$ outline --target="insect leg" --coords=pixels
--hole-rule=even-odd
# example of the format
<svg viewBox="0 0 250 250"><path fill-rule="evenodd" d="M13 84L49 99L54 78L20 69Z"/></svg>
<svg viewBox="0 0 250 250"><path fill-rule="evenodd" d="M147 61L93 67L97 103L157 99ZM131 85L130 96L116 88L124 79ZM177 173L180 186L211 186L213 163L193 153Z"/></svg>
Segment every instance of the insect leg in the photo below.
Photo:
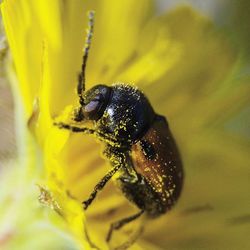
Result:
<svg viewBox="0 0 250 250"><path fill-rule="evenodd" d="M117 230L121 228L125 225L128 224L128 223L133 221L141 216L144 212L142 209L140 212L133 215L120 220L111 224L110 228L107 235L106 240L108 243L111 240L112 234L114 230Z"/></svg>
<svg viewBox="0 0 250 250"><path fill-rule="evenodd" d="M58 122L55 122L54 125L61 129L64 129L69 130L76 133L80 132L88 134L94 134L95 130L84 127L79 127L64 123L60 122L56 123Z"/></svg>
<svg viewBox="0 0 250 250"><path fill-rule="evenodd" d="M56 123L55 121L54 125L61 129L64 129L69 130L75 133L79 133L92 134L96 136L101 140L105 141L108 144L113 145L117 143L115 139L113 139L111 135L108 135L100 132L93 129L92 129L85 127L78 127L73 125L67 124L60 122Z"/></svg>
<svg viewBox="0 0 250 250"><path fill-rule="evenodd" d="M85 211L92 202L95 198L98 192L103 189L103 188L106 184L117 171L123 166L125 159L125 157L123 153L120 153L119 157L117 157L116 165L115 163L114 166L99 182L94 188L93 192L92 192L87 200L82 202L84 205L84 206Z"/></svg>
<svg viewBox="0 0 250 250"><path fill-rule="evenodd" d="M128 239L129 240L125 242L121 245L114 248L114 250L126 250L130 248L128 247L130 247L135 243L142 233L143 231L143 227L141 224L138 230L136 230L136 232Z"/></svg>

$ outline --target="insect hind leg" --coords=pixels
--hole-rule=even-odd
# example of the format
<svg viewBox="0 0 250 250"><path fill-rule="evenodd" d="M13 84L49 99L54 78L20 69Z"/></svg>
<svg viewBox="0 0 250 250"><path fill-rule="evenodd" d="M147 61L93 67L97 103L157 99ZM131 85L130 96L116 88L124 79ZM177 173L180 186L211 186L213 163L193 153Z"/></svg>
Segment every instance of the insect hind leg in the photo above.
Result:
<svg viewBox="0 0 250 250"><path fill-rule="evenodd" d="M111 240L112 236L114 230L118 230L127 224L135 220L141 216L144 212L144 210L141 210L141 211L133 215L122 219L111 224L110 228L107 235L106 240L108 243Z"/></svg>
<svg viewBox="0 0 250 250"><path fill-rule="evenodd" d="M144 229L143 225L140 225L140 226L136 232L132 235L130 237L127 241L120 245L114 248L114 250L126 250L130 248L137 240L141 235L143 233L143 229Z"/></svg>

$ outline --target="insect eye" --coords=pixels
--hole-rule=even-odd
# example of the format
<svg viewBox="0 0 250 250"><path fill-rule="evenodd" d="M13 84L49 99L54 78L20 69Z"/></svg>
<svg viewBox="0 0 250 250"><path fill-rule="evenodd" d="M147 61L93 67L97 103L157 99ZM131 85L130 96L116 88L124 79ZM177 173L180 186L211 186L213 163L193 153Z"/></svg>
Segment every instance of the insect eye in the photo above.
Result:
<svg viewBox="0 0 250 250"><path fill-rule="evenodd" d="M94 100L92 101L91 101L87 104L85 105L84 110L85 113L90 113L95 112L98 108L99 104L100 106L100 101L98 100Z"/></svg>
<svg viewBox="0 0 250 250"><path fill-rule="evenodd" d="M83 113L85 118L93 120L95 120L99 118L99 112L97 111L100 111L102 105L102 101L100 97L98 96L95 97L95 98L91 100L87 103L85 105L83 109Z"/></svg>
<svg viewBox="0 0 250 250"><path fill-rule="evenodd" d="M84 98L84 104L82 108L84 118L88 119L89 120L97 120L102 116L105 109L109 101L110 92L110 88L106 86L102 85L97 85L85 93Z"/></svg>

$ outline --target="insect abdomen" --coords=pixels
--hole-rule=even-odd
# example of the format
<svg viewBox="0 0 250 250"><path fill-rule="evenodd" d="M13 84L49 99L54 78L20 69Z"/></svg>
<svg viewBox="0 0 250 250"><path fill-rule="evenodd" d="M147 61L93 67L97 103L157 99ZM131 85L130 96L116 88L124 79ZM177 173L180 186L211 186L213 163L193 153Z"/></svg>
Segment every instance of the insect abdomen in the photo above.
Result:
<svg viewBox="0 0 250 250"><path fill-rule="evenodd" d="M182 165L177 147L169 129L166 121L164 117L158 116L144 136L136 143L132 147L132 161L136 172L143 176L151 187L155 193L159 195L162 205L164 205L167 211L169 210L178 198L181 192L183 180L183 174Z"/></svg>

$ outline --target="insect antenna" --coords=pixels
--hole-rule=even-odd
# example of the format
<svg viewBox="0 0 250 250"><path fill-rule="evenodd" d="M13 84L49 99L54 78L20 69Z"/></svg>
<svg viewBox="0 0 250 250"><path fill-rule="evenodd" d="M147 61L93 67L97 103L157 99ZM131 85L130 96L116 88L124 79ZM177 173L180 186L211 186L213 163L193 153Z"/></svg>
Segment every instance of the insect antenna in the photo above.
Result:
<svg viewBox="0 0 250 250"><path fill-rule="evenodd" d="M84 105L84 100L83 95L82 95L85 90L85 72L87 61L91 43L92 35L93 37L94 23L94 11L89 11L88 14L88 26L87 33L85 41L84 52L82 60L81 72L78 77L78 81L77 92L81 106Z"/></svg>

